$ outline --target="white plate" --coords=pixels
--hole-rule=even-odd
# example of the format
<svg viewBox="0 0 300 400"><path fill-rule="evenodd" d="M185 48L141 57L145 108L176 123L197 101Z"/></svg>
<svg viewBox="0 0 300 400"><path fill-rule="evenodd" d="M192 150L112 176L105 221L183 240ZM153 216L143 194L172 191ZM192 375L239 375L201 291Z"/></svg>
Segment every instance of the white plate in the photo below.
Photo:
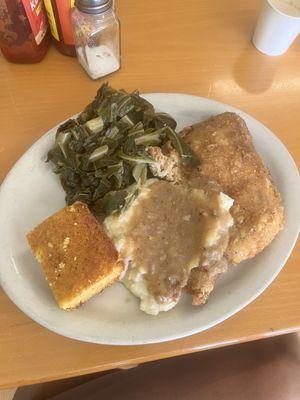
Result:
<svg viewBox="0 0 300 400"><path fill-rule="evenodd" d="M33 145L15 165L2 185L0 195L0 260L1 268L0 273L1 283L8 296L21 310L41 325L62 335L84 341L97 343L130 345L160 342L183 337L205 330L223 321L243 308L258 296L272 281L284 265L295 243L299 228L300 212L299 203L300 193L298 172L292 158L277 137L255 119L232 107L208 99L180 94L147 94L146 98L153 103L157 110L170 113L177 121L179 129L215 114L230 111L236 112L244 118L251 132L257 149L268 166L282 195L286 214L285 228L275 239L269 247L252 260L243 263L218 280L217 286L206 305L202 307L192 307L188 296L184 297L174 309L157 317L149 316L138 310L138 301L119 283L114 285L89 301L77 310L70 312L61 311L56 305L38 264L30 252L25 236L28 231L65 205L64 194L57 177L51 170L51 165L45 162L47 150L53 145L56 128L54 128Z"/></svg>

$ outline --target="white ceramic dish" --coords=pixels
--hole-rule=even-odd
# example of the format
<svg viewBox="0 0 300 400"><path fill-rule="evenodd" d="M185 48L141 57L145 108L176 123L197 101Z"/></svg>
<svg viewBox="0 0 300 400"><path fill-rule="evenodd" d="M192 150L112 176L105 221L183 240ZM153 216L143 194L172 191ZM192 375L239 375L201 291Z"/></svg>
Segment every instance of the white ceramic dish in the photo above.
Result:
<svg viewBox="0 0 300 400"><path fill-rule="evenodd" d="M50 291L37 263L30 252L25 236L27 232L53 213L65 205L64 194L57 177L51 170L51 165L45 162L47 150L52 146L56 129L52 129L31 147L16 164L10 172L2 185L0 195L0 235L1 239L0 258L0 271L1 285L13 302L25 313L41 325L64 336L88 342L119 345L133 345L160 342L179 338L205 330L223 321L243 308L263 292L281 270L290 254L295 243L299 229L300 214L299 201L300 195L299 176L293 160L284 146L267 128L253 118L234 108L208 99L180 94L149 94L144 96L154 104L157 110L168 112L178 121L178 129L212 115L227 111L236 112L244 118L253 136L256 148L268 166L282 195L286 214L285 228L276 238L269 247L252 260L243 263L219 279L216 287L207 304L202 307L192 307L188 296L184 297L174 309L155 317L144 314L138 307L138 301L119 283L114 285L73 312L62 311L56 306Z"/></svg>

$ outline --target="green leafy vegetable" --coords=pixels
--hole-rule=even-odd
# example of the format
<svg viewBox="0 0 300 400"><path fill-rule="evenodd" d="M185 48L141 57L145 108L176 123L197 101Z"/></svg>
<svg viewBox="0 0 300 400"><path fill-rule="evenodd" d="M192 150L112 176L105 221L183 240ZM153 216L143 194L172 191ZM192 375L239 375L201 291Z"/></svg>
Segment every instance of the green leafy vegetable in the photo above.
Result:
<svg viewBox="0 0 300 400"><path fill-rule="evenodd" d="M154 162L153 158L152 158L149 156L143 155L145 156L139 155L130 155L126 154L121 150L120 149L117 153L118 156L122 159L129 161L133 163L152 163Z"/></svg>
<svg viewBox="0 0 300 400"><path fill-rule="evenodd" d="M151 133L140 136L134 139L135 144L137 145L154 146L159 145L162 141L160 137L160 132L158 131Z"/></svg>
<svg viewBox="0 0 300 400"><path fill-rule="evenodd" d="M56 142L59 147L65 158L67 158L68 154L67 153L67 144L71 137L71 132L59 132L57 136Z"/></svg>
<svg viewBox="0 0 300 400"><path fill-rule="evenodd" d="M133 202L148 178L152 176L149 167L154 161L147 151L149 146L162 146L169 140L180 156L182 164L188 166L195 165L200 162L175 131L176 122L170 115L163 113L156 113L153 106L136 91L129 93L123 90L118 91L105 84L100 87L95 98L77 118L68 120L57 129L55 144L48 152L48 159L55 165L54 172L60 176L61 183L66 193L66 200L69 205L78 200L87 203L95 214L100 217L124 210Z"/></svg>
<svg viewBox="0 0 300 400"><path fill-rule="evenodd" d="M141 164L136 164L132 171L132 174L134 178L137 183L144 184L147 178L147 167L145 164L139 163Z"/></svg>
<svg viewBox="0 0 300 400"><path fill-rule="evenodd" d="M94 118L86 122L85 126L86 126L91 132L96 134L101 132L103 129L104 125L103 120L101 116Z"/></svg>
<svg viewBox="0 0 300 400"><path fill-rule="evenodd" d="M190 148L182 139L172 128L168 127L167 126L166 131L167 135L176 151L177 151L181 158L181 161L184 166L195 166L199 164L200 162L196 155L194 154Z"/></svg>
<svg viewBox="0 0 300 400"><path fill-rule="evenodd" d="M89 162L94 162L98 160L108 153L109 149L108 145L104 145L102 146L97 148L90 154L89 159L88 157Z"/></svg>

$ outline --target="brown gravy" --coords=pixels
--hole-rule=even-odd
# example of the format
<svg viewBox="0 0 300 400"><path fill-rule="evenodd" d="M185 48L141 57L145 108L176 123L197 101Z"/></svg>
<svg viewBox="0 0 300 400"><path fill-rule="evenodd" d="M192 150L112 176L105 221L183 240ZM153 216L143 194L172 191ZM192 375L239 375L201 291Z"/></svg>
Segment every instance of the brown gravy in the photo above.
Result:
<svg viewBox="0 0 300 400"><path fill-rule="evenodd" d="M162 303L172 300L177 300L181 293L182 289L186 285L192 268L202 264L209 264L209 258L222 257L224 249L219 243L226 241L228 233L228 219L231 215L220 204L220 195L218 191L207 191L186 185L174 184L164 181L156 181L147 188L145 194L140 196L133 207L129 219L123 232L124 236L125 252L130 258L134 266L139 268L147 282L149 292L154 296L157 302ZM219 246L221 254L217 254ZM213 252L208 251L212 248Z"/></svg>

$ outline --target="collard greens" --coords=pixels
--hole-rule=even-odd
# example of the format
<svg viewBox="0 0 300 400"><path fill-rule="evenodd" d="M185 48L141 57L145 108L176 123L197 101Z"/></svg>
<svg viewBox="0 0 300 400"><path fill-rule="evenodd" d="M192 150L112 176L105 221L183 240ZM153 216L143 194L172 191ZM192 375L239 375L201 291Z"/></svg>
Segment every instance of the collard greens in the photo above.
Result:
<svg viewBox="0 0 300 400"><path fill-rule="evenodd" d="M162 146L166 141L170 141L180 156L183 165L196 165L199 161L175 131L176 123L172 117L164 113L156 113L152 105L140 96L137 91L130 94L123 90L118 91L105 84L98 91L95 98L76 119L70 119L58 128L54 147L48 153L48 158L55 166L54 170L60 177L61 183L66 193L66 203L70 204L79 200L88 204L92 211L100 217L120 211L130 205L147 179L153 176L148 165L154 162L147 151L149 146Z"/></svg>

